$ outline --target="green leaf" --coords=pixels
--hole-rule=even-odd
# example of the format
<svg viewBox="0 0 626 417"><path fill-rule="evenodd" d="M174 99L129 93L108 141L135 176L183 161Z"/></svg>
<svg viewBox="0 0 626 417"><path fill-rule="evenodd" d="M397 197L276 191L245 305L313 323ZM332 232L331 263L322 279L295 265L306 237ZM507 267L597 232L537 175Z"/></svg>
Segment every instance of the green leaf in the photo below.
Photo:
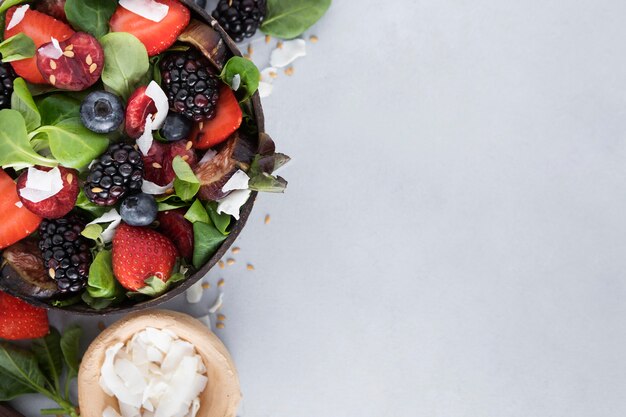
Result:
<svg viewBox="0 0 626 417"><path fill-rule="evenodd" d="M218 213L217 210L218 202L209 202L206 206L206 210L213 224L223 235L227 235L230 233L229 228L232 221L231 215L224 213Z"/></svg>
<svg viewBox="0 0 626 417"><path fill-rule="evenodd" d="M109 145L109 141L106 135L97 134L89 130L83 126L79 118L72 118L63 120L52 126L43 126L36 131L39 133L45 133L49 140L49 144L51 153L62 165L72 168L80 169L86 166L105 151Z"/></svg>
<svg viewBox="0 0 626 417"><path fill-rule="evenodd" d="M200 201L197 198L191 206L190 206L188 210L184 216L186 219L192 223L199 222L209 223L209 216L206 210Z"/></svg>
<svg viewBox="0 0 626 417"><path fill-rule="evenodd" d="M24 118L28 132L35 130L41 125L41 115L25 82L22 78L16 78L14 81L14 89L11 100L11 108L20 112Z"/></svg>
<svg viewBox="0 0 626 417"><path fill-rule="evenodd" d="M89 295L96 299L113 299L125 293L114 276L112 266L112 255L110 250L103 250L97 254L89 270L89 274L87 290Z"/></svg>
<svg viewBox="0 0 626 417"><path fill-rule="evenodd" d="M0 367L0 401L9 401L14 399L22 395L27 394L37 393L37 391L28 385L21 382L20 381L4 371Z"/></svg>
<svg viewBox="0 0 626 417"><path fill-rule="evenodd" d="M56 161L42 156L34 151L28 139L28 135L24 118L18 111L10 109L0 110L0 141L0 164L3 168L12 167L18 169L24 168L29 166L38 165L53 167L57 165Z"/></svg>
<svg viewBox="0 0 626 417"><path fill-rule="evenodd" d="M57 329L51 327L48 335L43 338L37 339L33 342L32 349L38 360L40 368L46 376L51 386L55 387L58 391L60 388L60 379L63 368L63 357L60 345L61 336Z"/></svg>
<svg viewBox="0 0 626 417"><path fill-rule="evenodd" d="M161 295L165 293L174 283L182 281L186 278L184 274L180 273L175 273L165 282L155 276L153 276L145 280L145 286L136 292L127 294L131 296L136 295L146 295L152 297L156 297Z"/></svg>
<svg viewBox="0 0 626 417"><path fill-rule="evenodd" d="M218 249L222 243L227 237L214 226L210 224L199 222L193 223L194 237L194 241L193 264L195 268L199 268L203 266Z"/></svg>
<svg viewBox="0 0 626 417"><path fill-rule="evenodd" d="M78 373L80 362L80 340L82 333L82 329L77 325L68 327L61 336L60 345L64 360L69 369L68 374L68 378L78 375Z"/></svg>
<svg viewBox="0 0 626 417"><path fill-rule="evenodd" d="M39 367L37 359L31 352L8 343L4 342L0 342L0 367L4 373L10 375L22 384L27 386L36 392L40 392L44 389L47 379Z"/></svg>
<svg viewBox="0 0 626 417"><path fill-rule="evenodd" d="M130 95L136 88L149 70L149 59L145 46L135 37L129 33L121 32L115 32L105 35L100 39L105 55L105 62L102 75L102 80L107 90L112 92L120 96L126 101Z"/></svg>
<svg viewBox="0 0 626 417"><path fill-rule="evenodd" d="M275 176L265 173L260 174L251 178L249 182L249 187L251 190L263 192L282 193L284 192L288 184L288 182L283 178L279 176Z"/></svg>
<svg viewBox="0 0 626 417"><path fill-rule="evenodd" d="M65 6L65 12L68 20L71 25L78 30L90 33L98 39L108 33L109 29L109 21L116 9L117 5L117 1L113 0L67 0Z"/></svg>
<svg viewBox="0 0 626 417"><path fill-rule="evenodd" d="M257 91L260 79L260 73L255 64L251 61L242 57L234 56L228 60L220 75L221 78L227 85L232 86L234 76L238 74L240 77L240 86L237 92L242 91L246 92L245 93L241 101L248 99Z"/></svg>
<svg viewBox="0 0 626 417"><path fill-rule="evenodd" d="M102 216L108 209L108 207L99 206L95 204L88 200L81 186L76 203L76 207L86 211L93 215L96 218Z"/></svg>
<svg viewBox="0 0 626 417"><path fill-rule="evenodd" d="M181 198L184 201L191 201L195 196L198 192L200 188L200 183L190 183L176 178L174 182L174 188L177 196Z"/></svg>
<svg viewBox="0 0 626 417"><path fill-rule="evenodd" d="M16 5L21 5L19 4L25 3L30 0L4 0L0 5L0 14L5 12L10 8Z"/></svg>
<svg viewBox="0 0 626 417"><path fill-rule="evenodd" d="M39 108L41 116L41 123L44 125L55 125L62 121L67 119L80 117L80 101L66 95L58 94L54 94L49 96L48 96L39 102Z"/></svg>
<svg viewBox="0 0 626 417"><path fill-rule="evenodd" d="M319 20L326 12L331 4L331 0L268 0L266 16L260 29L266 34L280 38L291 39L300 35Z"/></svg>
<svg viewBox="0 0 626 417"><path fill-rule="evenodd" d="M80 302L81 300L80 294L76 296L61 300L55 300L51 301L51 306L62 308L71 306L76 304Z"/></svg>
<svg viewBox="0 0 626 417"><path fill-rule="evenodd" d="M187 162L183 160L181 156L176 156L173 161L172 166L176 176L174 183L174 188L177 196L181 198L184 201L191 201L200 189L200 185L199 181L193 172L193 171Z"/></svg>
<svg viewBox="0 0 626 417"><path fill-rule="evenodd" d="M2 62L6 63L25 59L34 57L36 53L36 48L32 39L23 33L18 33L18 34L7 39L0 43L0 54L2 57Z"/></svg>
<svg viewBox="0 0 626 417"><path fill-rule="evenodd" d="M81 233L81 235L89 239L96 241L98 241L104 229L103 228L100 224L90 224L85 227Z"/></svg>

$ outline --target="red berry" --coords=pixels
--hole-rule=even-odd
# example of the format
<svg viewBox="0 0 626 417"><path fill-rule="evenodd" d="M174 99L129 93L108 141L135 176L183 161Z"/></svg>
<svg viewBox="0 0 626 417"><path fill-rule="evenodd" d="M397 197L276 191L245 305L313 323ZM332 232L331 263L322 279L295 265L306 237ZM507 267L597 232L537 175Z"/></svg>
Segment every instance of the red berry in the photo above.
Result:
<svg viewBox="0 0 626 417"><path fill-rule="evenodd" d="M149 56L155 56L172 46L178 37L188 25L190 20L190 13L188 9L177 0L157 0L157 2L168 6L169 10L167 16L159 22L155 22L138 15L128 10L119 5L109 22L112 32L127 32L138 38L145 46Z"/></svg>
<svg viewBox="0 0 626 417"><path fill-rule="evenodd" d="M191 261L193 256L194 238L193 225L184 216L186 212L186 209L178 209L158 213L157 219L159 223L158 230L173 241L181 256L187 261Z"/></svg>
<svg viewBox="0 0 626 417"><path fill-rule="evenodd" d="M138 138L143 134L145 127L147 117L151 114L155 114L157 110L156 106L153 100L145 94L148 86L142 86L137 89L129 98L126 110L126 114L125 129L128 136L134 139Z"/></svg>
<svg viewBox="0 0 626 417"><path fill-rule="evenodd" d="M197 165L198 159L196 153L188 140L181 140L176 142L164 143L154 141L147 155L143 156L144 166L144 178L149 181L162 186L169 184L175 179L175 173L173 169L173 160L176 156L180 156L193 168Z"/></svg>
<svg viewBox="0 0 626 417"><path fill-rule="evenodd" d="M59 167L60 172L63 183L63 188L55 195L39 202L33 202L25 198L21 194L21 190L25 188L28 178L28 170L24 171L17 180L17 186L19 197L24 206L33 213L44 218L51 219L61 218L67 214L74 208L79 192L78 171L63 167ZM49 172L52 168L44 167L37 167L38 170Z"/></svg>
<svg viewBox="0 0 626 417"><path fill-rule="evenodd" d="M24 301L0 291L0 339L16 340L40 338L46 336L49 331L49 325L47 313L45 309L32 306Z"/></svg>
<svg viewBox="0 0 626 417"><path fill-rule="evenodd" d="M145 280L153 276L165 282L170 278L178 255L178 251L170 239L159 233L146 227L134 227L123 223L117 228L112 247L112 257L113 271L116 278L125 289L136 291L145 286Z"/></svg>
<svg viewBox="0 0 626 417"><path fill-rule="evenodd" d="M200 122L196 124L190 136L196 149L207 149L223 142L233 133L239 128L242 122L242 112L239 103L232 90L227 86L223 86L220 90L220 94L216 106L216 114L213 119Z"/></svg>
<svg viewBox="0 0 626 417"><path fill-rule="evenodd" d="M96 38L86 33L79 32L59 44L63 54L57 58L51 58L49 53L57 53L51 42L45 44L37 50L37 65L41 73L48 82L58 88L73 91L81 91L87 89L98 81L102 73L104 61L104 51Z"/></svg>
<svg viewBox="0 0 626 417"><path fill-rule="evenodd" d="M74 32L70 26L50 16L35 10L28 9L20 22L9 30L5 29L4 34L5 39L9 38L19 33L23 33L31 38L34 42L36 49L45 44L51 42L51 36L62 42L73 36ZM36 56L27 59L11 62L15 71L19 76L32 83L39 84L47 84L48 80L43 77L38 68ZM23 6L14 6L7 11L6 16L7 28L11 20L16 9Z"/></svg>
<svg viewBox="0 0 626 417"><path fill-rule="evenodd" d="M7 247L21 240L36 231L42 220L41 218L24 207L19 198L16 185L9 175L0 169L0 201L0 212L3 220L0 223L0 249Z"/></svg>

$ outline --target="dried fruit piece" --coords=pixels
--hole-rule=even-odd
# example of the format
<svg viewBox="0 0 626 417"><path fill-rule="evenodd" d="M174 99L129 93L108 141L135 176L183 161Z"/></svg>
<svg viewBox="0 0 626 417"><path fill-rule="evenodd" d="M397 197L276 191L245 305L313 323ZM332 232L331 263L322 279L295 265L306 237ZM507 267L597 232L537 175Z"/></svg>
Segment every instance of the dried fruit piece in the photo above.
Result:
<svg viewBox="0 0 626 417"><path fill-rule="evenodd" d="M1 272L2 280L2 284L5 289L16 294L39 299L48 299L58 294L57 284L49 276L44 267L44 261L38 246L37 240L29 238L16 243L3 251L2 255L6 263Z"/></svg>
<svg viewBox="0 0 626 417"><path fill-rule="evenodd" d="M198 49L212 62L215 67L221 71L227 60L228 50L226 45L220 33L208 25L197 20L192 20L183 33L181 33L178 39L183 42L190 43Z"/></svg>
<svg viewBox="0 0 626 417"><path fill-rule="evenodd" d="M58 47L51 42L40 47L37 51L37 65L42 75L54 86L58 88L73 91L83 91L97 82L101 75L104 61L104 51L96 38L86 33L78 32L65 41L59 43Z"/></svg>
<svg viewBox="0 0 626 417"><path fill-rule="evenodd" d="M33 213L39 216L50 219L54 219L62 217L69 213L74 208L79 192L79 182L78 171L63 167L58 167L58 179L61 183L60 190L53 195L42 200L33 196L47 191L40 189L53 184L32 184L32 181L29 182L29 173L46 172L57 171L48 167L37 167L28 170L21 174L17 181L18 194L22 203ZM31 190L30 194L23 190Z"/></svg>

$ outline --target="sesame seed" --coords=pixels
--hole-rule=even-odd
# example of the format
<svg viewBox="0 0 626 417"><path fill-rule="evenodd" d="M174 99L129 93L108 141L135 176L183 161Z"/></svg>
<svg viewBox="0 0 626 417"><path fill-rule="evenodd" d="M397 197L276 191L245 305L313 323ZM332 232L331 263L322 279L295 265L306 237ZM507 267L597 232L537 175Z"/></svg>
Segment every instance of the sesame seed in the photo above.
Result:
<svg viewBox="0 0 626 417"><path fill-rule="evenodd" d="M290 76L292 76L294 73L294 69L293 67L289 67L284 70L285 75Z"/></svg>
<svg viewBox="0 0 626 417"><path fill-rule="evenodd" d="M271 40L271 36L270 35L266 35L265 38L265 43L268 44L269 44Z"/></svg>
<svg viewBox="0 0 626 417"><path fill-rule="evenodd" d="M54 268L50 268L48 272L49 276L52 278L56 277L55 276L55 272Z"/></svg>
<svg viewBox="0 0 626 417"><path fill-rule="evenodd" d="M175 188L170 188L166 190L165 193L166 194L173 194L175 190L173 189Z"/></svg>
<svg viewBox="0 0 626 417"><path fill-rule="evenodd" d="M162 165L156 162L153 162L152 165L153 168L157 169L161 169L162 167Z"/></svg>
<svg viewBox="0 0 626 417"><path fill-rule="evenodd" d="M98 187L95 187L90 190L94 193L99 193L103 191L103 189Z"/></svg>
<svg viewBox="0 0 626 417"><path fill-rule="evenodd" d="M219 314L218 313L217 318L220 321L224 321L226 318L227 317L223 314Z"/></svg>
<svg viewBox="0 0 626 417"><path fill-rule="evenodd" d="M86 64L91 66L93 62L93 60L90 54L88 54L85 60Z"/></svg>
<svg viewBox="0 0 626 417"><path fill-rule="evenodd" d="M65 49L65 51L73 51L74 47L74 45L72 44L68 45L67 45Z"/></svg>
<svg viewBox="0 0 626 417"><path fill-rule="evenodd" d="M268 213L265 217L264 222L265 224L269 224L271 222L271 218L269 214Z"/></svg>
<svg viewBox="0 0 626 417"><path fill-rule="evenodd" d="M189 160L189 155L186 155L182 156L182 159L185 161Z"/></svg>
<svg viewBox="0 0 626 417"><path fill-rule="evenodd" d="M270 71L269 74L270 78L276 79L278 76L277 72L273 71Z"/></svg>
<svg viewBox="0 0 626 417"><path fill-rule="evenodd" d="M220 269L224 269L225 267L224 261L221 261L221 259L218 263L218 265Z"/></svg>
<svg viewBox="0 0 626 417"><path fill-rule="evenodd" d="M251 271L255 270L254 266L251 264L247 264L247 270Z"/></svg>
<svg viewBox="0 0 626 417"><path fill-rule="evenodd" d="M63 54L65 56L69 58L73 58L75 55L75 53L74 52L70 50L66 50Z"/></svg>
<svg viewBox="0 0 626 417"><path fill-rule="evenodd" d="M228 258L226 262L228 266L234 265L235 264L235 260L231 258Z"/></svg>
<svg viewBox="0 0 626 417"><path fill-rule="evenodd" d="M94 64L91 64L89 68L89 72L91 73L95 72L97 68L97 64L96 63L92 63Z"/></svg>
<svg viewBox="0 0 626 417"><path fill-rule="evenodd" d="M210 288L210 286L211 288L210 283L203 283L202 286L203 289L205 290Z"/></svg>
<svg viewBox="0 0 626 417"><path fill-rule="evenodd" d="M49 80L50 84L54 85L56 81L56 77L54 75L50 75Z"/></svg>
<svg viewBox="0 0 626 417"><path fill-rule="evenodd" d="M216 325L217 328L220 329L224 329L225 327L224 323L222 322L218 322Z"/></svg>
<svg viewBox="0 0 626 417"><path fill-rule="evenodd" d="M224 279L222 277L218 282L218 284L217 282L218 287L223 287L225 283Z"/></svg>
<svg viewBox="0 0 626 417"><path fill-rule="evenodd" d="M232 250L231 250L233 254L236 254L240 252L240 248L238 247L233 247Z"/></svg>
<svg viewBox="0 0 626 417"><path fill-rule="evenodd" d="M50 68L54 70L57 68L57 63L53 60L51 60L49 66L50 64Z"/></svg>
<svg viewBox="0 0 626 417"><path fill-rule="evenodd" d="M68 184L72 184L73 183L73 179L74 177L72 173L69 173L66 177Z"/></svg>
<svg viewBox="0 0 626 417"><path fill-rule="evenodd" d="M311 35L310 37L310 41L313 43L317 43L319 39L316 35Z"/></svg>
<svg viewBox="0 0 626 417"><path fill-rule="evenodd" d="M192 141L188 141L186 145L186 150L190 150L192 148L193 144L193 142Z"/></svg>

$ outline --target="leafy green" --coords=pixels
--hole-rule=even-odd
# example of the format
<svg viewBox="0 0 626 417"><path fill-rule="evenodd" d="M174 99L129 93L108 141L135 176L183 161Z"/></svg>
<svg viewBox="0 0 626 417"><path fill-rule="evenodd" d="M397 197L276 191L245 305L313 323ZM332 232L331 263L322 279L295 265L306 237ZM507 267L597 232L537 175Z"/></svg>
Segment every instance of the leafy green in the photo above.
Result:
<svg viewBox="0 0 626 417"><path fill-rule="evenodd" d="M98 241L104 229L103 228L100 224L90 224L85 227L81 233L81 235L91 240Z"/></svg>
<svg viewBox="0 0 626 417"><path fill-rule="evenodd" d="M68 377L74 377L78 375L80 360L80 340L82 333L81 326L75 325L66 329L60 339L60 347L66 364L69 370Z"/></svg>
<svg viewBox="0 0 626 417"><path fill-rule="evenodd" d="M255 64L251 61L242 57L234 56L228 60L220 75L221 79L227 84L232 86L234 76L238 74L240 77L240 88L236 91L244 91L245 94L243 95L242 100L246 100L250 97L257 91L260 80L260 73Z"/></svg>
<svg viewBox="0 0 626 417"><path fill-rule="evenodd" d="M134 293L129 293L128 296L140 295L138 294L145 295L152 297L156 297L163 294L170 288L172 284L182 281L187 277L182 273L175 273L165 282L155 276L153 276L145 280L145 286L138 290Z"/></svg>
<svg viewBox="0 0 626 417"><path fill-rule="evenodd" d="M209 215L210 219L213 224L223 235L227 235L230 233L229 228L231 224L232 218L230 214L224 213L218 213L217 210L218 202L209 202L206 206L206 210Z"/></svg>
<svg viewBox="0 0 626 417"><path fill-rule="evenodd" d="M74 98L61 94L54 94L46 97L38 103L39 110L41 115L41 123L44 125L55 125L64 120L74 118L80 117L80 102Z"/></svg>
<svg viewBox="0 0 626 417"><path fill-rule="evenodd" d="M30 0L4 0L0 5L0 14L5 12L10 8L17 5L24 3L25 3Z"/></svg>
<svg viewBox="0 0 626 417"><path fill-rule="evenodd" d="M222 243L227 237L214 226L214 225L201 222L197 222L193 224L194 238L193 267L199 268L207 262L210 258L218 249Z"/></svg>
<svg viewBox="0 0 626 417"><path fill-rule="evenodd" d="M105 62L102 75L102 80L107 90L121 96L125 101L139 84L149 70L149 59L145 46L135 37L129 33L121 32L114 32L106 35L100 39L105 55Z"/></svg>
<svg viewBox="0 0 626 417"><path fill-rule="evenodd" d="M0 43L0 54L2 57L2 62L10 62L34 57L36 53L36 48L32 39L23 33L19 33L7 39Z"/></svg>
<svg viewBox="0 0 626 417"><path fill-rule="evenodd" d="M187 162L180 156L176 156L173 161L172 166L176 176L174 183L174 188L177 196L181 198L184 201L190 201L196 195L200 188L200 183Z"/></svg>
<svg viewBox="0 0 626 417"><path fill-rule="evenodd" d="M9 401L14 399L22 395L36 393L37 391L32 387L21 382L17 379L4 371L0 367L0 401Z"/></svg>
<svg viewBox="0 0 626 417"><path fill-rule="evenodd" d="M36 339L33 343L32 349L39 363L40 368L46 376L51 385L52 385L58 390L60 390L60 380L63 368L63 357L60 345L61 336L58 330L52 327L51 326L49 334L42 338Z"/></svg>
<svg viewBox="0 0 626 417"><path fill-rule="evenodd" d="M114 276L112 266L112 255L110 250L103 250L97 254L89 270L89 275L87 291L91 297L99 299L114 299L124 292Z"/></svg>
<svg viewBox="0 0 626 417"><path fill-rule="evenodd" d="M117 5L117 1L113 0L67 0L65 6L65 12L68 20L71 25L78 30L90 33L98 39L108 33L109 29L109 21L116 9Z"/></svg>
<svg viewBox="0 0 626 417"><path fill-rule="evenodd" d="M192 223L199 222L209 223L209 216L206 210L200 201L200 200L196 199L185 214L184 217Z"/></svg>
<svg viewBox="0 0 626 417"><path fill-rule="evenodd" d="M97 134L89 130L83 126L79 118L71 118L62 120L55 125L42 126L35 132L40 133L44 133L48 136L50 150L53 156L63 165L67 167L80 169L86 166L105 151L109 145L109 141L106 135Z"/></svg>
<svg viewBox="0 0 626 417"><path fill-rule="evenodd" d="M57 165L56 161L42 156L34 151L28 139L28 135L24 118L18 111L10 109L0 110L0 141L0 164L3 168L12 167L18 169L24 168L29 166L38 165L52 167Z"/></svg>
<svg viewBox="0 0 626 417"><path fill-rule="evenodd" d="M41 125L41 116L38 109L28 88L25 81L21 78L16 78L14 81L14 89L11 100L11 105L12 109L19 111L24 118L26 125L27 131L33 131Z"/></svg>
<svg viewBox="0 0 626 417"><path fill-rule="evenodd" d="M37 391L46 384L46 377L39 367L38 362L34 354L29 351L10 344L5 342L0 342L0 368L6 373L12 376L23 384L32 388Z"/></svg>
<svg viewBox="0 0 626 417"><path fill-rule="evenodd" d="M270 174L266 173L262 173L258 175L251 178L249 182L249 187L251 190L263 192L282 193L284 192L288 184L286 180L279 176L274 176Z"/></svg>
<svg viewBox="0 0 626 417"><path fill-rule="evenodd" d="M108 207L99 206L95 204L88 200L81 186L76 203L76 207L77 207L88 212L97 218L103 215L107 211Z"/></svg>
<svg viewBox="0 0 626 417"><path fill-rule="evenodd" d="M300 35L319 20L326 12L331 4L331 0L268 0L266 16L260 29L266 34L280 38L291 39Z"/></svg>

